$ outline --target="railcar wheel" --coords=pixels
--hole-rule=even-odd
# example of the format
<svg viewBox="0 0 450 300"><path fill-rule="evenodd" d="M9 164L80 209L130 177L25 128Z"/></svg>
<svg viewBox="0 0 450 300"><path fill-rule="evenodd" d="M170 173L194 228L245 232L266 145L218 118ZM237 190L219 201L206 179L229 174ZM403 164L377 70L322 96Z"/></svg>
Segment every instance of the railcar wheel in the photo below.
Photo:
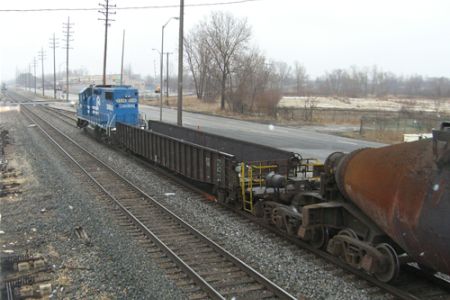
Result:
<svg viewBox="0 0 450 300"><path fill-rule="evenodd" d="M343 245L342 252L338 255L341 260L345 262L351 266L355 268L359 268L361 257L360 253L360 249L353 246L347 242L343 242ZM357 235L353 230L349 228L346 228L339 231L338 236L343 236L350 237L350 238L358 240L359 239Z"/></svg>
<svg viewBox="0 0 450 300"><path fill-rule="evenodd" d="M315 229L312 233L311 239L309 242L312 247L316 249L326 248L326 246L329 240L329 234L328 229L323 227L320 227Z"/></svg>
<svg viewBox="0 0 450 300"><path fill-rule="evenodd" d="M400 265L398 257L393 247L385 243L383 243L376 246L376 249L384 256L384 261L381 270L374 274L377 279L383 282L389 282L394 281L398 277L400 270Z"/></svg>

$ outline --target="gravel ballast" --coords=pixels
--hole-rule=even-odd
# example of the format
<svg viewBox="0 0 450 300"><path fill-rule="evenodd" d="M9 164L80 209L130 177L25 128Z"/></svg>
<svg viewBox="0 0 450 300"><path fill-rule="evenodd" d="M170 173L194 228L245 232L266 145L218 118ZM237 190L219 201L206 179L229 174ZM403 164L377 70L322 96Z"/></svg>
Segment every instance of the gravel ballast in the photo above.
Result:
<svg viewBox="0 0 450 300"><path fill-rule="evenodd" d="M51 297L55 299L183 299L184 297L172 282L168 280L157 264L153 263L149 255L136 239L128 235L122 226L117 223L105 209L105 204L86 192L86 183L74 176L71 163L65 161L61 152L41 133L40 129L23 116L16 112L2 112L0 122L1 127L8 128L14 149L12 164L22 173L25 179L22 185L23 193L15 199L1 199L1 207L2 249L13 251L18 255L27 250L32 254L41 253L54 271L53 290ZM82 229L89 235L89 244L79 239L75 233L77 227Z"/></svg>
<svg viewBox="0 0 450 300"><path fill-rule="evenodd" d="M145 191L199 230L204 233L273 281L294 295L307 297L313 299L388 299L392 297L377 289L369 286L365 281L355 280L355 276L333 267L329 264L273 234L261 229L256 225L244 223L240 217L231 214L222 212L215 206L199 200L199 195L179 187L169 180L152 170L142 165L137 161L96 141L75 127L69 127L67 123L57 119L53 122L60 128L98 157L102 157L104 161Z"/></svg>

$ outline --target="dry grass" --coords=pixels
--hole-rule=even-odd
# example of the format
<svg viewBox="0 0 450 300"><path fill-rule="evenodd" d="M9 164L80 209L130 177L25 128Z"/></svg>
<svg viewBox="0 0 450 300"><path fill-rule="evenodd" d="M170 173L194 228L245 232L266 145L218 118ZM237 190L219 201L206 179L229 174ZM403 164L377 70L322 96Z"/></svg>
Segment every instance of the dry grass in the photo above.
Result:
<svg viewBox="0 0 450 300"><path fill-rule="evenodd" d="M231 111L225 107L225 110L221 110L219 100L212 102L205 102L200 100L195 96L183 96L183 109L187 111L205 113L213 115L233 118L241 120L256 121L267 123L268 122L276 123L282 125L331 125L328 119L317 117L320 114L316 114L313 121L308 122L303 120L295 119L286 119L281 116L275 118L262 113L244 114ZM177 97L169 97L168 101L164 97L163 104L164 107L177 108ZM341 124L352 125L359 124L361 120L356 118L346 122L332 122L333 125ZM159 97L158 99L146 100L141 100L141 103L153 106L159 106Z"/></svg>
<svg viewBox="0 0 450 300"><path fill-rule="evenodd" d="M342 132L338 133L338 135L346 137L365 140L378 142L388 144L392 144L399 143L403 141L403 134L396 131L369 131L365 132L361 135L360 136L359 132L352 131L350 132Z"/></svg>
<svg viewBox="0 0 450 300"><path fill-rule="evenodd" d="M271 122L283 125L291 125L295 126L306 125L321 125L325 126L340 125L360 125L360 118L358 117L353 118L349 117L341 122L337 121L330 122L330 120L326 118L322 118L316 112L313 121L308 122L297 119L286 119L281 117L275 118L262 114L243 114L230 111L226 109L223 112L220 108L220 101L210 102L205 102L198 99L194 96L185 96L183 99L183 107L185 111L197 112L249 121L257 121L266 123ZM349 132L341 132L335 133L341 136L378 142L389 144L398 143L403 141L403 134L396 131L366 131L361 135L357 132L353 131ZM164 107L176 108L177 104L177 97L169 97L168 101L164 98ZM152 100L145 100L141 102L148 105L159 106L159 99L154 99Z"/></svg>
<svg viewBox="0 0 450 300"><path fill-rule="evenodd" d="M199 112L205 112L212 113L220 111L220 106L218 102L205 102L198 99L194 96L183 96L183 107L185 110ZM168 99L164 97L163 102L164 107L168 107L177 108L177 97L169 97ZM144 100L144 104L159 106L160 101L158 97L158 99Z"/></svg>
<svg viewBox="0 0 450 300"><path fill-rule="evenodd" d="M271 121L275 121L275 119L263 114L254 114L250 115L233 112L227 109L227 106L224 111L220 109L220 101L210 102L205 102L200 100L195 96L183 96L183 109L187 111L194 112L207 113L212 115L228 117L243 120L260 121L264 122ZM164 107L177 108L177 97L169 97L169 100L164 99ZM159 106L159 99L155 99L151 100L146 100L140 102L148 105ZM277 121L278 123L282 122Z"/></svg>

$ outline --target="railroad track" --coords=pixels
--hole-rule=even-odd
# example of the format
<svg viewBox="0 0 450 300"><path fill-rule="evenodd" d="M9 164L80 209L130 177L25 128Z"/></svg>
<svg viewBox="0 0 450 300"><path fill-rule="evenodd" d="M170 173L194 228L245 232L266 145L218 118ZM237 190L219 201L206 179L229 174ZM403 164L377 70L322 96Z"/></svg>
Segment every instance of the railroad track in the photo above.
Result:
<svg viewBox="0 0 450 300"><path fill-rule="evenodd" d="M13 102L19 104L24 103L28 103L32 100L22 95L17 93L18 92L13 92L8 90L8 91L3 94Z"/></svg>
<svg viewBox="0 0 450 300"><path fill-rule="evenodd" d="M185 222L130 182L92 155L81 146L41 117L30 107L24 105L22 110L67 157L81 169L124 215L146 236L164 252L162 259L169 260L175 268L171 268L171 275L180 278L185 281L185 291L191 299L201 299L205 298L224 299L236 297L238 299L296 299L252 268Z"/></svg>
<svg viewBox="0 0 450 300"><path fill-rule="evenodd" d="M350 273L351 273L377 287L401 299L450 299L450 285L449 281L433 276L424 273L412 266L405 266L403 274L399 281L394 284L388 284L380 282L373 277L353 269L349 267L344 263L338 259L321 251L316 250L300 240L292 237L270 225L266 224L257 218L253 218L241 211L237 211L231 212L228 207L222 212L232 214L237 212L241 217L242 221L250 219L264 228L288 240L299 247L306 249L323 259L334 264ZM160 172L176 182L192 191L202 192L160 168L158 168L151 164L145 164ZM217 203L207 202L211 205L216 205L218 210L224 207ZM71 118L68 112L64 114L67 118ZM133 158L142 163L143 161L138 158Z"/></svg>
<svg viewBox="0 0 450 300"><path fill-rule="evenodd" d="M54 116L62 121L72 127L76 127L77 118L75 117L74 113L60 109L55 108L47 106L44 106L48 113Z"/></svg>
<svg viewBox="0 0 450 300"><path fill-rule="evenodd" d="M45 108L56 115L62 116L64 117L60 119L63 119L65 118L74 122L70 123L73 125L76 124L77 119L74 112L63 109L55 108L56 107L45 106Z"/></svg>
<svg viewBox="0 0 450 300"><path fill-rule="evenodd" d="M48 106L41 106L44 108L51 114L57 118L61 120L71 126L76 127L76 123L77 119L74 114L75 113L62 109L60 109ZM20 94L13 92L9 92L5 93L6 97L10 99L13 102L19 104L32 102L32 100Z"/></svg>

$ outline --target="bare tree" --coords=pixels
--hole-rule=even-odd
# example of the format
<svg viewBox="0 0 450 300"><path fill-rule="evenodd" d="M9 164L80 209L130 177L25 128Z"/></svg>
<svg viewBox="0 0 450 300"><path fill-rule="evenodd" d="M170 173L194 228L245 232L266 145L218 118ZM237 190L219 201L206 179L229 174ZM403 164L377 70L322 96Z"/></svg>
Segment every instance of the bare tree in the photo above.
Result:
<svg viewBox="0 0 450 300"><path fill-rule="evenodd" d="M308 122L314 121L313 120L313 113L316 107L317 107L317 103L318 101L314 98L309 98L305 100L304 105L304 120Z"/></svg>
<svg viewBox="0 0 450 300"><path fill-rule="evenodd" d="M418 96L421 94L424 82L422 76L418 75L413 75L406 80L405 85L405 94L409 96Z"/></svg>
<svg viewBox="0 0 450 300"><path fill-rule="evenodd" d="M192 75L197 96L198 99L204 99L207 81L208 77L210 74L209 69L212 63L212 56L209 48L206 42L206 32L200 27L202 26L196 25L187 36L184 41L186 55L187 57L188 65Z"/></svg>
<svg viewBox="0 0 450 300"><path fill-rule="evenodd" d="M296 87L296 92L297 96L304 96L306 93L305 88L306 90L306 86L308 79L308 75L307 75L305 67L297 61L295 61L294 64L294 72Z"/></svg>
<svg viewBox="0 0 450 300"><path fill-rule="evenodd" d="M438 77L440 78L432 78L428 81L430 81L429 86L430 84L429 91L430 89L429 94L433 97L439 98L446 97L450 97L450 79L442 77Z"/></svg>
<svg viewBox="0 0 450 300"><path fill-rule="evenodd" d="M367 68L359 68L355 66L351 66L351 72L349 75L349 82L350 86L347 89L346 96L351 97L366 97L369 92L369 72Z"/></svg>
<svg viewBox="0 0 450 300"><path fill-rule="evenodd" d="M268 89L268 86L270 71L267 66L265 57L255 48L247 53L243 53L237 56L232 73L230 78L233 83L234 89L229 90L231 106L233 110L244 112L245 110L252 111L258 110L261 106L260 96Z"/></svg>
<svg viewBox="0 0 450 300"><path fill-rule="evenodd" d="M209 19L201 23L201 27L205 30L206 35L205 40L214 59L217 67L220 71L221 95L221 109L225 109L225 103L227 83L231 73L232 68L232 64L236 54L246 49L246 48L251 36L251 30L246 19L238 19L229 14L221 12L214 12Z"/></svg>
<svg viewBox="0 0 450 300"><path fill-rule="evenodd" d="M346 71L342 69L336 69L329 73L327 72L325 76L325 87L329 95L339 96L343 96L344 92L344 84L345 80L349 77Z"/></svg>
<svg viewBox="0 0 450 300"><path fill-rule="evenodd" d="M276 82L276 84L278 89L281 93L285 92L285 86L286 84L289 80L291 73L291 69L289 65L285 62L279 61L277 61L272 63L272 67L274 68L274 73L272 74L276 76L273 78Z"/></svg>

